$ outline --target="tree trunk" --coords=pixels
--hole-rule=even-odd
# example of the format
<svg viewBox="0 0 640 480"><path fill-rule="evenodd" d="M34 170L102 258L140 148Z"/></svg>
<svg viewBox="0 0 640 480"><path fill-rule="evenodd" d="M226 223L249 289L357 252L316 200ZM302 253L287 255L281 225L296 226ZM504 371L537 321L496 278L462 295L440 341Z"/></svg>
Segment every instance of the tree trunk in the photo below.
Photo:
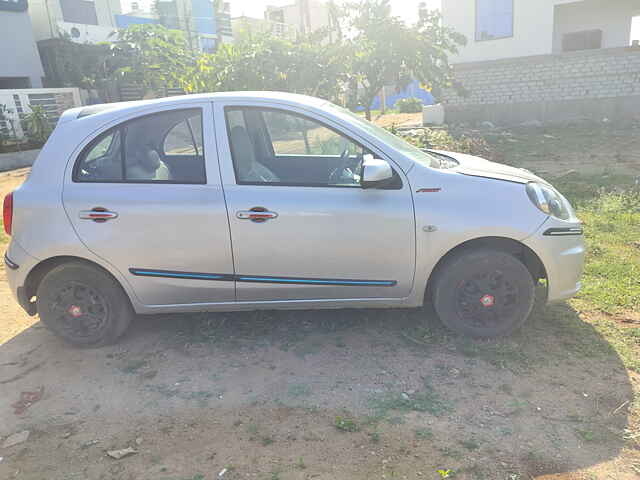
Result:
<svg viewBox="0 0 640 480"><path fill-rule="evenodd" d="M365 111L366 119L369 121L371 121L371 113L370 104L365 107Z"/></svg>

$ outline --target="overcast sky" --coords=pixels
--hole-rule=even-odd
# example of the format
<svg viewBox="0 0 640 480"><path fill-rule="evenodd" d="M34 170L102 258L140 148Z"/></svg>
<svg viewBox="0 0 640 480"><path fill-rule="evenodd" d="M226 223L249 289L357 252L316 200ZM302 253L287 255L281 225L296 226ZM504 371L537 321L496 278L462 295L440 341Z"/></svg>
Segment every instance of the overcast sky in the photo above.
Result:
<svg viewBox="0 0 640 480"><path fill-rule="evenodd" d="M263 18L266 7L268 5L280 6L295 3L291 0L231 0L231 5L232 17L244 15L259 18ZM418 5L422 0L391 0L394 14L402 17L408 21L416 21ZM439 8L441 0L426 0L426 3L432 8Z"/></svg>

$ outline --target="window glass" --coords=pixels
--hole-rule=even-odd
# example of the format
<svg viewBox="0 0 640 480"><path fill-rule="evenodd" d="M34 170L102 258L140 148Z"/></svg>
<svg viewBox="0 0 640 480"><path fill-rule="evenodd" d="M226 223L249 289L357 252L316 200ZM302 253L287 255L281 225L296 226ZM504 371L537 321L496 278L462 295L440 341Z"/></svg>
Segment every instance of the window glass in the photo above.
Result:
<svg viewBox="0 0 640 480"><path fill-rule="evenodd" d="M261 184L273 184L297 186L326 186L359 187L364 156L368 151L354 141L314 120L292 113L274 109L235 108L226 110L230 145L238 183Z"/></svg>
<svg viewBox="0 0 640 480"><path fill-rule="evenodd" d="M92 142L81 159L77 167L75 176L77 181L122 181L123 175L121 152L121 133L120 129L115 129L105 133Z"/></svg>
<svg viewBox="0 0 640 480"><path fill-rule="evenodd" d="M127 122L98 138L86 149L79 159L74 176L74 181L103 182L124 182L141 183L145 182L206 183L202 131L202 114L200 109L190 109L165 112L146 116Z"/></svg>
<svg viewBox="0 0 640 480"><path fill-rule="evenodd" d="M340 134L310 119L277 111L265 111L263 114L265 123L271 139L273 149L276 155L342 155L346 150L351 155L362 154L362 148Z"/></svg>
<svg viewBox="0 0 640 480"><path fill-rule="evenodd" d="M513 36L513 0L476 0L477 4L476 21L476 41L486 40L504 38Z"/></svg>
<svg viewBox="0 0 640 480"><path fill-rule="evenodd" d="M165 155L198 155L202 150L202 138L201 123L198 117L194 118L189 118L177 124L167 135L164 142L164 151Z"/></svg>

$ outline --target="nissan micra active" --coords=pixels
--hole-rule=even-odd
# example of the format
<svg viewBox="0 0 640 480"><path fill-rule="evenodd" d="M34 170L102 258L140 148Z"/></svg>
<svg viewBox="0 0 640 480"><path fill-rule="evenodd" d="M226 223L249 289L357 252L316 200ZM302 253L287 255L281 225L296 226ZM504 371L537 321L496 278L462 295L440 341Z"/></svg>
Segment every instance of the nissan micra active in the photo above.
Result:
<svg viewBox="0 0 640 480"><path fill-rule="evenodd" d="M4 199L4 226L12 241L5 256L7 278L18 302L31 316L36 314L56 334L74 345L99 346L117 341L137 314L268 309L370 308L413 308L430 301L442 322L455 332L475 337L492 337L509 334L524 323L532 309L537 284L545 284L548 302L564 300L578 293L585 251L582 228L567 200L547 182L527 171L462 154L419 149L342 108L319 99L283 93L242 93L200 95L76 108L64 113L40 154L26 183Z"/></svg>

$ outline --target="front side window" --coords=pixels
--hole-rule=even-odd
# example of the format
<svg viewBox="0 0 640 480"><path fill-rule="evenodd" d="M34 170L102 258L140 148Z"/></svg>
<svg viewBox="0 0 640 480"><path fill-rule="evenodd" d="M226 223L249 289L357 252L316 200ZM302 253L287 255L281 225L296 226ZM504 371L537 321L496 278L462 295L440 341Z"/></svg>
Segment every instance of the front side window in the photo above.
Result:
<svg viewBox="0 0 640 480"><path fill-rule="evenodd" d="M476 0L476 41L480 41L497 39L511 37L513 36L514 10L513 0Z"/></svg>
<svg viewBox="0 0 640 480"><path fill-rule="evenodd" d="M312 119L283 110L233 107L226 109L226 119L237 182L241 184L271 184L309 186L360 187L360 183L363 159L368 152L364 147L340 133Z"/></svg>
<svg viewBox="0 0 640 480"><path fill-rule="evenodd" d="M74 169L74 182L103 182L144 183L148 182L171 183L206 183L202 129L202 113L200 109L187 109L153 114L129 121L102 134L87 146L80 155Z"/></svg>

